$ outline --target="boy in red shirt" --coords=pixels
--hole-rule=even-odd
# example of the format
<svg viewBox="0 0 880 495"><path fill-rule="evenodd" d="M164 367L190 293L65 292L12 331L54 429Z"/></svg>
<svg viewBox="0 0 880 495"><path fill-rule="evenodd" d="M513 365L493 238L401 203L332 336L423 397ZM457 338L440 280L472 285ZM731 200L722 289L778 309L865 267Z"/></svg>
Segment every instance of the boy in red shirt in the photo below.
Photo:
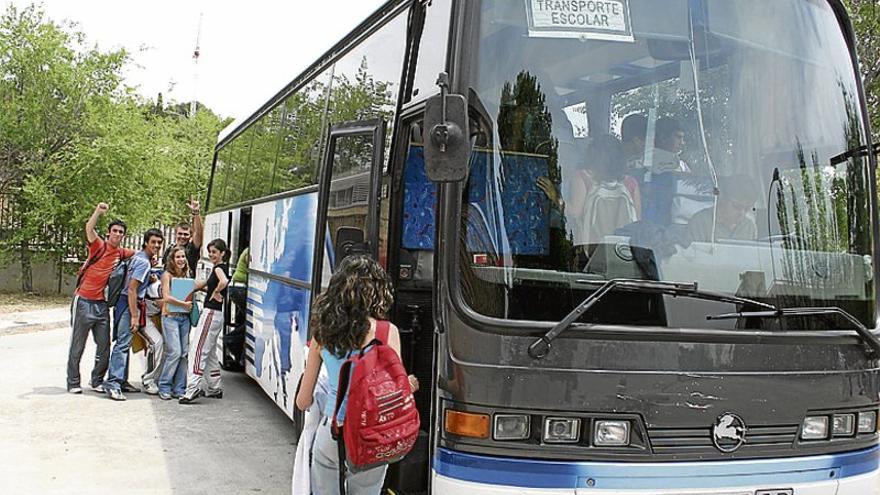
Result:
<svg viewBox="0 0 880 495"><path fill-rule="evenodd" d="M109 224L106 241L99 236L96 230L98 218L109 210L109 206L103 202L98 204L85 226L89 249L88 259L73 299L71 324L72 330L67 368L67 391L76 394L82 393L80 382L80 362L89 333L91 332L96 345L95 363L92 372L90 384L93 389L102 392L103 378L108 369L110 352L110 335L109 312L105 299L104 291L111 273L119 261L133 256L135 251L119 247L128 227L120 220L114 220Z"/></svg>

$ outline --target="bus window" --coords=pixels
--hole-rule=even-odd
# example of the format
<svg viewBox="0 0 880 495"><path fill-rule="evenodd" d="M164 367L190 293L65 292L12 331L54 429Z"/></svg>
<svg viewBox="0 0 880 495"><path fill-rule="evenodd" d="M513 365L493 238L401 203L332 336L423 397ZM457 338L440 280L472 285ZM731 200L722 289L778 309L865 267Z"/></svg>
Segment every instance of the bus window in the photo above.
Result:
<svg viewBox="0 0 880 495"><path fill-rule="evenodd" d="M326 195L327 208L324 271L322 275L322 289L329 284L330 270L346 255L365 251L364 241L371 233L371 205L372 177L374 169L375 149L375 137L371 128L362 133L333 136L330 144L332 152L330 165L329 184Z"/></svg>

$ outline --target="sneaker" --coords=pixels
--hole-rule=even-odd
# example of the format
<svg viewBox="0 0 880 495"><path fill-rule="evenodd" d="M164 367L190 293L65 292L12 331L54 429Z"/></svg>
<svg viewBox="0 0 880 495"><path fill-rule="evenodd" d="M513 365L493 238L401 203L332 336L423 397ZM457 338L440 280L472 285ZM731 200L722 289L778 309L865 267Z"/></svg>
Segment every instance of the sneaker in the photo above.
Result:
<svg viewBox="0 0 880 495"><path fill-rule="evenodd" d="M115 401L124 401L127 399L126 398L119 389L111 389L108 391L110 399L114 400Z"/></svg>
<svg viewBox="0 0 880 495"><path fill-rule="evenodd" d="M127 393L138 393L142 390L134 386L128 382L124 382L122 386L121 391Z"/></svg>
<svg viewBox="0 0 880 495"><path fill-rule="evenodd" d="M150 383L150 384L146 386L144 390L146 394L151 395L157 395L159 394L159 390L157 385L153 383Z"/></svg>
<svg viewBox="0 0 880 495"><path fill-rule="evenodd" d="M172 399L172 395L168 393L163 392L159 392L158 395L161 400L170 400Z"/></svg>
<svg viewBox="0 0 880 495"><path fill-rule="evenodd" d="M205 394L201 390L197 390L191 397L186 395L183 396L178 400L179 404L189 404L193 403L200 397Z"/></svg>
<svg viewBox="0 0 880 495"><path fill-rule="evenodd" d="M223 395L223 390L218 390L220 391L212 392L208 392L204 394L204 397L214 399L222 399Z"/></svg>
<svg viewBox="0 0 880 495"><path fill-rule="evenodd" d="M92 385L91 388L94 392L103 394L107 392L106 391L103 383L95 385Z"/></svg>
<svg viewBox="0 0 880 495"><path fill-rule="evenodd" d="M82 388L78 386L74 386L76 387L72 387L68 388L68 393L73 394L82 394Z"/></svg>
<svg viewBox="0 0 880 495"><path fill-rule="evenodd" d="M179 399L185 394L180 393L176 393L172 392L171 395L172 398L175 399Z"/></svg>

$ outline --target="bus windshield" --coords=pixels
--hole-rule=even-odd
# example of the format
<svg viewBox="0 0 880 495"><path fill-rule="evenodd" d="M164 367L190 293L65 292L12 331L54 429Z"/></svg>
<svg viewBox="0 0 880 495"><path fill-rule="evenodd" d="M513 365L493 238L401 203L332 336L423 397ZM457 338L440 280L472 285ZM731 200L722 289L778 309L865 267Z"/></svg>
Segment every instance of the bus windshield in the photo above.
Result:
<svg viewBox="0 0 880 495"><path fill-rule="evenodd" d="M477 11L478 33L469 52L472 154L463 195L459 252L459 283L464 302L484 316L517 320L558 321L606 281L619 278L696 283L699 288L764 301L777 307L838 306L874 329L872 206L868 144L852 57L833 9L820 0L584 0L480 0ZM620 294L581 320L598 323L703 328L734 328L744 322L705 320L717 307L694 311L693 302L662 295Z"/></svg>

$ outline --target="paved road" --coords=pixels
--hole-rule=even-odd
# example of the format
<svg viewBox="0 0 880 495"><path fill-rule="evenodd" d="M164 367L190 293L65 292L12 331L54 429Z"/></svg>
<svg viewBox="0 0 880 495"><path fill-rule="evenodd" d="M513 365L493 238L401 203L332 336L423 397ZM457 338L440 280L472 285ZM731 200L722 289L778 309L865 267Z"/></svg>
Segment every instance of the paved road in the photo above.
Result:
<svg viewBox="0 0 880 495"><path fill-rule="evenodd" d="M69 395L65 388L65 367L69 332L67 328L0 335L0 493L5 494L205 494L289 494L295 439L292 422L264 396L258 386L243 374L223 373L224 398L186 406L142 394L131 394L126 402L117 403L87 389L80 395ZM94 350L91 341L83 357L82 376L89 376ZM132 361L132 377L140 377L142 365L137 358Z"/></svg>

